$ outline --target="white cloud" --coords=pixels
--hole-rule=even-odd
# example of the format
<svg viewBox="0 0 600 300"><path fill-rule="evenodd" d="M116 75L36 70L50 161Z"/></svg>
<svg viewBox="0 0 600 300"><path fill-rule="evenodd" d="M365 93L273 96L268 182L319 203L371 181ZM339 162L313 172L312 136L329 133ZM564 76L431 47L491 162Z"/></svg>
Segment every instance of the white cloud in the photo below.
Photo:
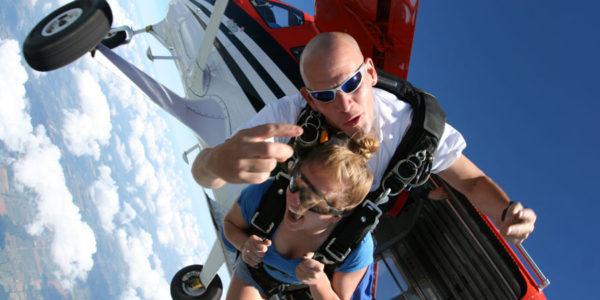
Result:
<svg viewBox="0 0 600 300"><path fill-rule="evenodd" d="M26 92L24 84L28 79L27 73L20 63L19 46L17 40L0 40L0 58L2 61L2 68L0 68L0 99L2 99L2 109L0 109L0 139L2 139L9 150L14 151L20 150L23 146L24 140L33 129L29 115L26 111L29 105L25 96Z"/></svg>
<svg viewBox="0 0 600 300"><path fill-rule="evenodd" d="M139 208L142 212L143 212L147 210L147 208L141 198L137 197L136 196L133 200L133 204L134 202Z"/></svg>
<svg viewBox="0 0 600 300"><path fill-rule="evenodd" d="M115 148L118 157L121 162L126 170L128 172L132 170L132 163L130 158L128 157L125 146L121 141L120 137L116 135L114 136L115 142Z"/></svg>
<svg viewBox="0 0 600 300"><path fill-rule="evenodd" d="M64 110L65 118L63 123L62 134L68 148L74 155L92 155L96 161L100 156L100 147L108 144L112 127L110 119L110 113L108 104L105 96L98 83L98 79L87 70L72 69L72 78L74 78L79 97L81 110L68 109Z"/></svg>
<svg viewBox="0 0 600 300"><path fill-rule="evenodd" d="M100 175L98 179L90 188L90 195L97 208L101 223L104 230L110 233L114 230L115 226L113 222L114 217L119 211L119 196L117 192L117 187L114 180L111 177L111 170L107 165L102 165L98 167Z"/></svg>
<svg viewBox="0 0 600 300"><path fill-rule="evenodd" d="M33 235L39 235L47 229L55 235L51 245L51 251L54 263L60 268L55 274L65 289L71 289L77 279L85 281L88 273L93 267L92 255L96 252L96 242L94 234L89 225L81 220L81 215L79 209L72 201L72 196L66 187L64 175L60 162L60 150L50 141L45 132L44 127L38 126L35 132L28 141L27 148L20 158L14 163L13 168L17 182L33 190L37 195L37 215L34 222L28 228L28 232Z"/></svg>
<svg viewBox="0 0 600 300"><path fill-rule="evenodd" d="M165 120L164 122L153 109L148 109L146 115L138 114L130 123L132 132L128 140L129 149L135 168L135 182L138 187L143 187L146 195L146 206L155 217L156 223L156 234L161 245L172 248L179 253L185 262L199 261L200 257L205 257L209 247L204 240L190 237L197 237L201 235L201 230L195 217L190 214L191 208L191 201L187 195L183 195L181 191L185 191L184 183L181 179L182 174L175 171L173 155L170 142L165 138L168 134ZM136 102L134 106L143 106L149 104Z"/></svg>
<svg viewBox="0 0 600 300"><path fill-rule="evenodd" d="M129 267L129 271L126 282L125 292L121 295L121 299L140 299L136 292L140 291L144 299L170 299L169 289L169 285L165 278L160 259L153 253L153 243L151 235L148 232L141 230L129 236L124 230L120 229L117 232L117 239L125 260Z"/></svg>
<svg viewBox="0 0 600 300"><path fill-rule="evenodd" d="M155 169L151 162L146 159L146 151L142 143L139 138L132 135L129 138L128 142L131 155L133 161L136 168L135 179L135 184L140 187L144 187L147 197L153 197L156 193L158 189L158 181L155 174L156 174Z"/></svg>
<svg viewBox="0 0 600 300"><path fill-rule="evenodd" d="M1 98L3 102L2 114L13 117L5 118L0 118L1 139L11 151L17 151L17 158L12 165L16 184L20 187L34 192L37 209L35 221L27 227L28 232L33 235L39 235L47 231L54 235L50 246L51 258L58 268L54 273L65 289L71 289L77 280L85 281L88 273L93 267L92 255L96 252L96 242L94 234L88 224L82 221L79 209L72 201L73 197L66 186L63 169L60 164L61 152L49 139L43 126L38 126L33 130L30 122L31 118L26 110L27 104L23 86L27 79L24 67L20 64L19 44L15 41L0 41L0 65L11 67L0 69L0 84L3 84ZM4 94L5 90L10 93Z"/></svg>
<svg viewBox="0 0 600 300"><path fill-rule="evenodd" d="M179 188L182 183L178 181L176 176L172 176L167 170L161 170L157 175L159 179L159 192L156 198L156 205L157 235L160 243L166 246L170 246L180 254L184 256L191 253L199 253L208 249L206 243L200 239L188 238L200 236L201 230L198 226L196 219L192 215L188 213L191 209L191 200L183 195L177 193L175 189ZM193 259L199 259L198 255Z"/></svg>
<svg viewBox="0 0 600 300"><path fill-rule="evenodd" d="M119 215L122 224L129 224L130 222L136 218L137 214L136 212L130 204L124 201L123 205L123 209Z"/></svg>

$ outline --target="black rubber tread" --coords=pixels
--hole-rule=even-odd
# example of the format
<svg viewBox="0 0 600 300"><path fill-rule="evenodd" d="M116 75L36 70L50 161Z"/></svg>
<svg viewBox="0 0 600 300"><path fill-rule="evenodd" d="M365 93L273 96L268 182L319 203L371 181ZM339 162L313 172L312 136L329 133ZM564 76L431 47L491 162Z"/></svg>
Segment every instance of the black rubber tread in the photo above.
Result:
<svg viewBox="0 0 600 300"><path fill-rule="evenodd" d="M190 265L183 268L176 273L171 281L170 291L172 299L177 300L192 300L196 299L207 300L220 300L223 290L223 285L220 278L217 274L210 283L203 294L195 296L193 296L186 294L182 287L184 283L183 282L183 277L189 272L200 272L204 266L201 265Z"/></svg>
<svg viewBox="0 0 600 300"><path fill-rule="evenodd" d="M108 3L104 0L79 0L64 5L47 16L34 27L25 40L23 44L23 54L26 60L31 67L39 71L48 71L56 69L68 64L74 61L89 51L94 49L104 38L110 29L112 22L112 13ZM49 36L43 36L42 31L45 25L57 16L68 10L81 7L82 11L81 16L68 27L53 35Z"/></svg>

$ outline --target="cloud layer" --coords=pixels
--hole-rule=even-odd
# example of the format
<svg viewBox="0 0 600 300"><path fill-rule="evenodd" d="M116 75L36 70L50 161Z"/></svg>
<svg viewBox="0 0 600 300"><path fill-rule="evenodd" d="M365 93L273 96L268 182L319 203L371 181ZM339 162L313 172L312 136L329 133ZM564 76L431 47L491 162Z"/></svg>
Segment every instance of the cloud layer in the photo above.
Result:
<svg viewBox="0 0 600 300"><path fill-rule="evenodd" d="M96 161L100 158L100 147L108 144L112 127L110 119L110 112L106 98L96 78L87 70L81 70L73 68L71 77L74 78L78 96L77 98L80 103L81 110L68 109L64 111L64 121L62 131L63 137L70 152L76 155L92 155Z"/></svg>
<svg viewBox="0 0 600 300"><path fill-rule="evenodd" d="M34 193L37 210L35 221L28 227L28 232L33 235L40 235L46 231L54 235L50 247L53 261L58 267L55 275L66 289L71 289L77 280L85 281L88 273L93 267L92 255L96 252L96 242L94 234L89 225L83 221L78 207L72 203L73 198L66 185L63 169L60 164L61 152L49 139L43 126L38 126L33 130L24 91L24 85L27 80L27 74L21 63L19 44L14 40L0 41L0 64L11 68L0 68L0 98L5 103L0 120L0 138L10 151L16 151L16 160L12 165L16 185L20 188ZM4 114L12 117L5 118Z"/></svg>
<svg viewBox="0 0 600 300"><path fill-rule="evenodd" d="M111 170L107 165L102 165L98 167L100 175L97 181L96 180L90 189L90 195L96 206L100 219L102 227L106 232L111 233L116 228L113 220L115 216L119 211L119 196L117 192L117 186L111 176Z"/></svg>
<svg viewBox="0 0 600 300"><path fill-rule="evenodd" d="M175 168L175 158L169 138L169 129L158 108L135 89L104 68L88 55L56 72L42 73L31 71L31 81L36 80L36 85L61 90L59 94L73 98L57 102L61 104L77 103L72 107L59 107L59 116L53 115L52 119L59 118L59 132L65 147L60 149L52 143L44 126L33 127L26 92L28 77L20 58L18 41L0 41L0 97L3 101L3 107L0 111L0 139L9 151L16 185L32 196L36 211L35 220L26 229L34 236L51 236L50 248L53 262L56 266L55 276L67 290L79 283L84 283L94 264L97 243L111 243L119 249L114 253L121 253L125 279L117 290L123 290L122 299L168 299L170 274L165 274L160 257L162 251L167 249L169 254L177 253L179 258L170 257L170 261L180 261L184 264L200 263L207 257L208 247L202 237L202 229L192 211L192 200L182 179L182 173ZM62 165L69 159L61 159L61 154L69 158L69 153L76 156L93 158L91 168L96 171L96 177L84 191L88 191L100 221L102 231L115 234L112 240L97 230L96 236L73 201L73 196L67 187L64 169L70 168L75 175L79 166ZM127 24L137 28L141 27L133 21L132 12L136 12L135 2L123 1L123 7L115 0L109 0L116 25ZM115 51L138 66L143 65L145 46L142 39L134 40L128 45ZM45 14L69 0L44 2L31 0L26 4L33 16ZM33 27L30 19L18 20L20 26ZM74 202L87 201L87 197L82 192L82 198ZM53 127L46 125L52 134L58 133ZM143 69L153 69L146 64Z"/></svg>

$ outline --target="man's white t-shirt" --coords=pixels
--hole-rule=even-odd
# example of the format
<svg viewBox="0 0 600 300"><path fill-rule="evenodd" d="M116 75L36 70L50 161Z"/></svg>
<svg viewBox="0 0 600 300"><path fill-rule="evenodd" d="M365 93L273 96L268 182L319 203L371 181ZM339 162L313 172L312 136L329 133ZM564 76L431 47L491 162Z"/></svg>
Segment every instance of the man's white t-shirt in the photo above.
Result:
<svg viewBox="0 0 600 300"><path fill-rule="evenodd" d="M367 163L374 176L373 191L378 187L389 162L401 140L411 124L412 118L412 109L408 103L398 100L395 95L377 88L373 88L374 102L374 107L373 134L380 142L380 148ZM247 123L238 130L270 123L281 123L296 124L298 115L306 104L304 98L299 94L284 97L267 105ZM466 146L466 142L461 134L446 122L444 131L435 154L431 173L437 173L446 169L461 155ZM275 138L275 142L287 143L290 139L286 138Z"/></svg>

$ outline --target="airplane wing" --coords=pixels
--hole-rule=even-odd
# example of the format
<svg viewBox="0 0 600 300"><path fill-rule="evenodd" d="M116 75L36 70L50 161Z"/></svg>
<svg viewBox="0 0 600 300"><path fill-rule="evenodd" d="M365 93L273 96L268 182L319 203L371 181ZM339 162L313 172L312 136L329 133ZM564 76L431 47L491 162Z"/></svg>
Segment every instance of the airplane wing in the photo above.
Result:
<svg viewBox="0 0 600 300"><path fill-rule="evenodd" d="M223 141L224 137L228 134L229 117L226 109L223 103L217 98L206 98L196 101L187 101L140 70L119 56L102 44L99 44L96 49L121 72L148 96L151 100L191 129L197 136L201 136L206 145L213 146Z"/></svg>

